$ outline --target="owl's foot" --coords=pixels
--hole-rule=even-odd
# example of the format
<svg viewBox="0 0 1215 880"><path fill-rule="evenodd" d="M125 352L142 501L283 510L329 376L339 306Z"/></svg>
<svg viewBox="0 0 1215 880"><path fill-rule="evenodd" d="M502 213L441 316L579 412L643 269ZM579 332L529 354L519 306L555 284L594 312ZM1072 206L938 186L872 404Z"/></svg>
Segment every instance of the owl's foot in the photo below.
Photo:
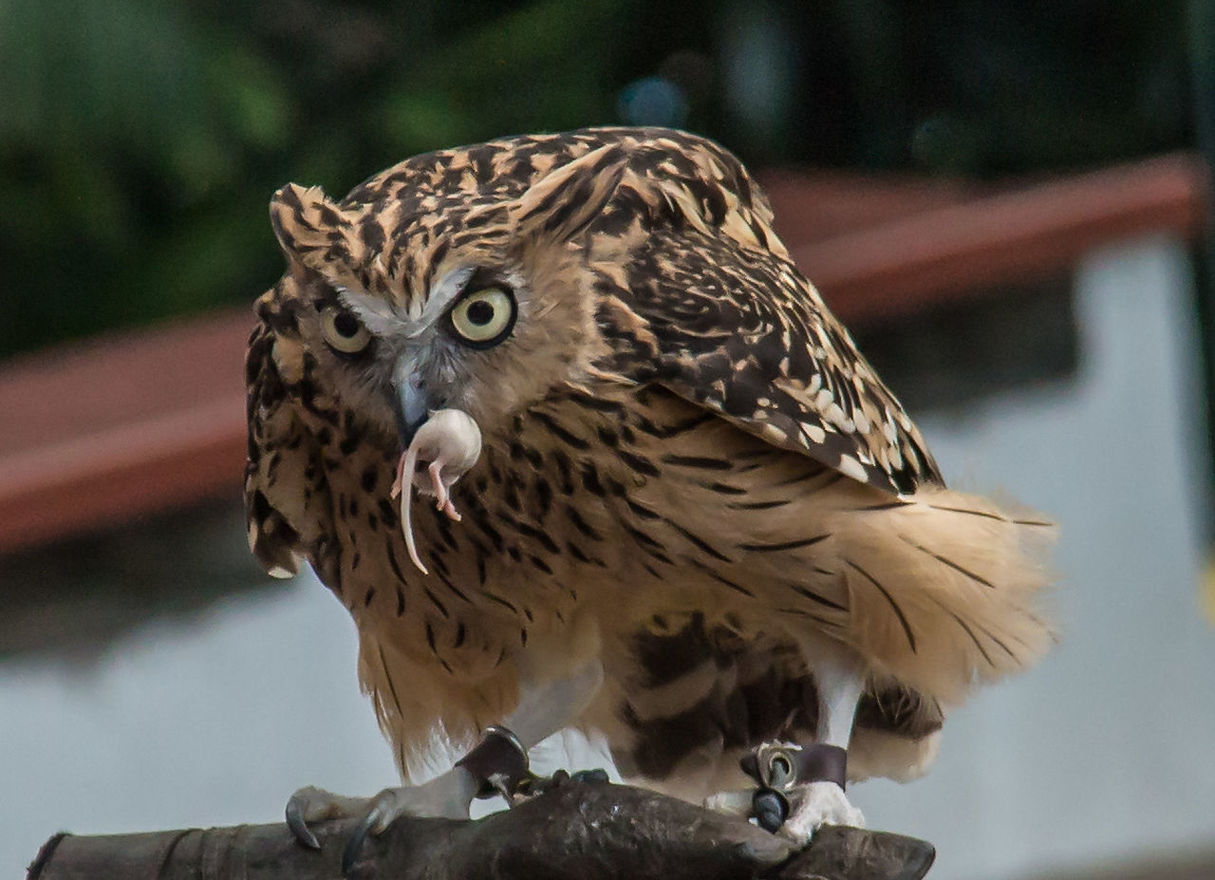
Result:
<svg viewBox="0 0 1215 880"><path fill-rule="evenodd" d="M458 766L421 786L407 786L385 789L372 799L362 820L351 835L343 852L342 863L343 876L349 875L368 836L378 836L398 818L405 815L458 819L469 819L469 806L477 791L478 781L464 768Z"/></svg>
<svg viewBox="0 0 1215 880"><path fill-rule="evenodd" d="M843 789L836 782L820 781L797 786L786 795L792 811L779 827L780 835L802 845L806 844L822 825L841 825L864 828L865 821L861 811L850 804Z"/></svg>
<svg viewBox="0 0 1215 880"><path fill-rule="evenodd" d="M299 843L311 849L321 849L320 843L308 824L332 819L350 818L366 814L371 802L371 798L346 797L312 786L306 786L294 792L287 803L285 817L288 828Z"/></svg>
<svg viewBox="0 0 1215 880"><path fill-rule="evenodd" d="M815 782L796 786L783 792L767 788L728 791L715 794L704 801L705 808L713 811L745 818L755 818L760 827L805 846L817 829L824 825L842 825L865 828L865 821L862 812L851 805L842 789L835 782Z"/></svg>
<svg viewBox="0 0 1215 880"><path fill-rule="evenodd" d="M368 836L377 836L403 815L459 819L469 819L469 805L475 797L501 793L510 802L522 781L530 776L526 749L509 729L491 726L487 730L484 739L450 770L421 785L385 789L372 798L343 797L315 787L301 788L292 795L286 809L286 822L294 837L304 846L319 850L320 844L308 823L329 819L362 817L343 850L342 873L349 876Z"/></svg>
<svg viewBox="0 0 1215 880"><path fill-rule="evenodd" d="M707 800L704 806L718 811L755 818L762 828L805 844L819 826L826 824L864 827L863 815L848 802L843 789L846 773L846 750L822 743L805 747L784 743L765 743L743 756L739 764L744 772L759 784L755 790L720 793Z"/></svg>
<svg viewBox="0 0 1215 880"><path fill-rule="evenodd" d="M314 787L301 788L292 795L286 807L286 822L296 840L308 848L319 849L321 845L308 825L321 820L363 817L349 839L343 853L343 875L348 874L368 836L378 836L401 815L468 819L469 806L478 788L478 783L467 770L457 767L421 785L385 789L372 798L345 797Z"/></svg>

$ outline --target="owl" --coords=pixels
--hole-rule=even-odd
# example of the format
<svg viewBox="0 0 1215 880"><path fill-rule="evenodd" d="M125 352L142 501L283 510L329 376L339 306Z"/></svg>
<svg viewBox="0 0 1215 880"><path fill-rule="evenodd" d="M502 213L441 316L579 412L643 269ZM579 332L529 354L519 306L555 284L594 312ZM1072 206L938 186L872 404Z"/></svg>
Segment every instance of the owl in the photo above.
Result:
<svg viewBox="0 0 1215 880"><path fill-rule="evenodd" d="M405 813L465 817L472 798L494 788L512 796L527 784L527 751L554 731L577 727L604 739L624 779L758 818L764 826L804 842L821 823L862 823L844 792L846 782L872 776L912 779L933 761L943 717L978 685L1024 668L1042 656L1054 637L1039 607L1048 578L1041 549L1053 527L1040 517L947 489L922 436L781 244L765 194L733 155L702 137L663 129L603 128L508 138L415 156L365 181L340 200L291 184L273 197L270 218L288 270L259 300L247 357L249 446L245 491L251 549L272 574L289 575L305 560L351 614L359 635L358 671L406 784L360 800L302 788L288 804L288 818L301 841L314 842L306 822L352 812L364 818L352 847ZM468 750L465 758L425 783L410 784L436 746Z"/></svg>

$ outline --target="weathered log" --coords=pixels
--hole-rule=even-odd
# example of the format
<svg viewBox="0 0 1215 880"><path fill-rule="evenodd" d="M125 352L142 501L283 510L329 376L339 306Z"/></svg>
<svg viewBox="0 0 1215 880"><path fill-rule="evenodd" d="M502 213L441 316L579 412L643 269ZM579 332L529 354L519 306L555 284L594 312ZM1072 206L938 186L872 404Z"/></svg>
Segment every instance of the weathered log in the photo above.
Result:
<svg viewBox="0 0 1215 880"><path fill-rule="evenodd" d="M627 786L569 783L513 809L470 821L404 817L367 845L351 877L409 880L624 880L730 880L761 877L777 880L920 880L932 864L934 850L929 843L900 835L841 827L824 827L804 850L739 819L725 816L659 794ZM28 873L28 880L129 880L134 877L161 880L333 880L340 876L341 854L355 821L320 822L314 829L322 846L320 852L301 847L282 824L95 836L56 835L45 844Z"/></svg>

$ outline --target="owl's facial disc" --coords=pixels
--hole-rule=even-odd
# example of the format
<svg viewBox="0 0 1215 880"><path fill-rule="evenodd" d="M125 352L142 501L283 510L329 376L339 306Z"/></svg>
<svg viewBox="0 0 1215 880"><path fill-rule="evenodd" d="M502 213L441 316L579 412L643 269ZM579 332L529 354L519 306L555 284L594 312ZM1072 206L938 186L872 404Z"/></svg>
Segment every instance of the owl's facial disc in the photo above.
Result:
<svg viewBox="0 0 1215 880"><path fill-rule="evenodd" d="M461 365L479 352L494 348L512 335L519 310L513 288L496 273L464 266L442 276L423 305L411 304L408 315L386 303L349 291L341 291L341 301L358 314L372 333L387 340L395 352L390 382L392 407L396 428L403 448L408 447L419 428L427 421L431 412L449 406L459 390Z"/></svg>

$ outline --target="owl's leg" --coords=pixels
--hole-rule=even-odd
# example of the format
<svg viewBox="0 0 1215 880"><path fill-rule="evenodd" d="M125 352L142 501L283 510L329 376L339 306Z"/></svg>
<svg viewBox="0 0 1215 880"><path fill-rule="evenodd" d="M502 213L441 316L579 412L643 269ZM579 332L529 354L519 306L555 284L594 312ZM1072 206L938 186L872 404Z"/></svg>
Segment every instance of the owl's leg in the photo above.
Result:
<svg viewBox="0 0 1215 880"><path fill-rule="evenodd" d="M847 774L847 755L857 704L864 692L867 675L860 658L844 645L815 641L801 646L815 680L818 696L818 723L815 743L804 747L798 756L796 783L787 794L790 813L779 829L782 835L802 843L806 842L817 828L825 824L864 827L864 818L860 811L850 804L844 792Z"/></svg>
<svg viewBox="0 0 1215 880"><path fill-rule="evenodd" d="M847 753L856 707L866 684L865 666L849 649L835 642L804 640L801 646L816 682L818 718L815 742L805 745L781 742L765 743L745 755L740 763L744 772L758 783L758 789L722 792L706 800L706 807L723 812L755 817L761 826L805 844L820 825L834 824L864 827L863 815L849 803L844 793L847 774Z"/></svg>
<svg viewBox="0 0 1215 880"><path fill-rule="evenodd" d="M319 843L306 824L311 821L360 815L364 817L350 838L343 856L343 873L349 873L367 836L381 834L398 816L407 815L468 819L472 799L487 789L510 792L528 772L528 751L548 736L567 726L588 706L604 680L601 662L594 658L563 679L520 682L520 701L503 725L488 729L485 739L450 770L421 785L390 788L369 799L339 797L315 788L304 788L294 794L287 806L287 823L297 840L308 847L319 848Z"/></svg>

